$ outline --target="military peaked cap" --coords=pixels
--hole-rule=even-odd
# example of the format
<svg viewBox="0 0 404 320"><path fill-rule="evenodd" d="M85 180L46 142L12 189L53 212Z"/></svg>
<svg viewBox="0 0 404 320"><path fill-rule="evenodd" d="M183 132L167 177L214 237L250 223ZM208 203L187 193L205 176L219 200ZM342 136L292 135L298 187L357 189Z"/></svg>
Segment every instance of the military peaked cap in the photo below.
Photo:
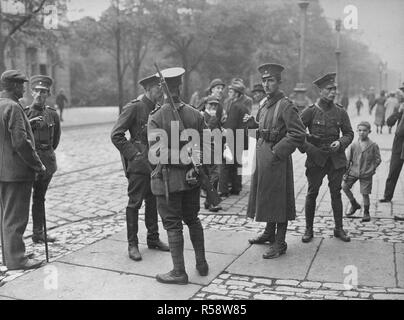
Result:
<svg viewBox="0 0 404 320"><path fill-rule="evenodd" d="M3 72L0 78L1 82L28 82L28 80L24 73L23 73L19 70L5 70L7 71Z"/></svg>
<svg viewBox="0 0 404 320"><path fill-rule="evenodd" d="M51 85L52 87L53 82L52 78L44 75L35 75L30 78L30 84L32 89L41 89L50 90Z"/></svg>
<svg viewBox="0 0 404 320"><path fill-rule="evenodd" d="M159 84L160 80L161 79L157 76L159 75L152 75L147 77L146 77L142 79L138 82L142 87L146 89L149 86L151 86Z"/></svg>
<svg viewBox="0 0 404 320"><path fill-rule="evenodd" d="M161 71L162 76L164 77L168 85L173 86L177 86L181 84L182 82L182 76L185 72L185 69L184 69L180 67L174 67L172 68L168 68ZM155 75L158 76L158 74Z"/></svg>
<svg viewBox="0 0 404 320"><path fill-rule="evenodd" d="M328 87L337 87L337 85L335 81L336 75L336 74L334 71L333 73L329 73L314 81L313 84L315 84L318 88L322 89Z"/></svg>
<svg viewBox="0 0 404 320"><path fill-rule="evenodd" d="M270 77L274 77L279 80L281 79L281 74L284 69L284 68L282 65L273 63L267 63L258 67L258 71L261 73L262 79L268 78Z"/></svg>

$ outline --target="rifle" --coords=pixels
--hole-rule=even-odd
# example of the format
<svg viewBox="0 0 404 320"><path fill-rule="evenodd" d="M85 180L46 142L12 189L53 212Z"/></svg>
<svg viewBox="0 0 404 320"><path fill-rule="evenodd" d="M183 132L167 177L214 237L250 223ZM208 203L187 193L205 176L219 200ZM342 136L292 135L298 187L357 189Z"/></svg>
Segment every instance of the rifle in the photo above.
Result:
<svg viewBox="0 0 404 320"><path fill-rule="evenodd" d="M200 179L201 186L206 190L207 194L207 202L212 204L216 206L222 201L218 194L216 189L212 185L201 163L195 163L193 158L191 156L191 161L193 168L198 175ZM180 128L183 127L183 122L179 114L177 109L175 108L174 101L172 97L167 84L157 64L158 63L154 63L155 67L160 78L161 85L165 94L166 94L169 103L174 113L176 118L180 121ZM166 190L166 197L168 193L168 190Z"/></svg>

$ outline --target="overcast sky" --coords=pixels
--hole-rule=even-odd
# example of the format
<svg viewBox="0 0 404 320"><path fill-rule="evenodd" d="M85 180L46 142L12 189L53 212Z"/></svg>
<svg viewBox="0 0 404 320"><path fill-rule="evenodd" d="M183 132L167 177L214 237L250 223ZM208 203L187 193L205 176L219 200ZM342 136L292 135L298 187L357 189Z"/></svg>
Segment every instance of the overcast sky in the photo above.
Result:
<svg viewBox="0 0 404 320"><path fill-rule="evenodd" d="M331 24L335 18L345 19L344 7L348 5L353 5L357 7L358 11L358 30L351 31L355 37L368 45L371 49L380 56L383 61L387 61L389 69L396 71L397 74L401 73L402 81L404 81L404 0L319 0L324 9L325 16L329 18ZM97 18L109 6L110 0L70 0L68 19L73 20L78 19L84 16L89 15ZM391 74L389 77L390 86L395 86L398 82L398 78Z"/></svg>

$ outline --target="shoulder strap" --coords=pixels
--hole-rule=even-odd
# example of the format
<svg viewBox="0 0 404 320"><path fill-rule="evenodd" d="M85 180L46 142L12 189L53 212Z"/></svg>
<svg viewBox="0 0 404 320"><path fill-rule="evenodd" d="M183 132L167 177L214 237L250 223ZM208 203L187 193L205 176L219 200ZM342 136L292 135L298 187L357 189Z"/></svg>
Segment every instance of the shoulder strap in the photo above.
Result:
<svg viewBox="0 0 404 320"><path fill-rule="evenodd" d="M277 103L275 109L272 122L272 127L273 129L276 125L279 117L279 112L280 104L282 99L280 99Z"/></svg>

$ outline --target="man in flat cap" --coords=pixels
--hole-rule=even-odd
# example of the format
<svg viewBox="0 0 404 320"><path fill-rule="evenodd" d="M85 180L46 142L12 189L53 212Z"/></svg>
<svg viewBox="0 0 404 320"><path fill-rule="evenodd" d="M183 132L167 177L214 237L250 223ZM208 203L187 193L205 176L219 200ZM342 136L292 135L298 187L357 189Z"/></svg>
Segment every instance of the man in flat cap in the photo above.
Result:
<svg viewBox="0 0 404 320"><path fill-rule="evenodd" d="M47 190L53 176L57 169L55 150L58 146L60 140L61 132L60 121L59 116L54 108L46 105L46 100L50 95L50 91L53 81L50 77L43 75L36 75L31 77L30 83L33 100L32 104L24 110L30 122L35 141L35 148L41 160L46 167L46 172L36 177L33 187L33 193L32 214L33 228L32 241L35 243L41 243L45 241L44 225L45 213L45 198ZM56 239L48 235L46 240L53 243Z"/></svg>
<svg viewBox="0 0 404 320"><path fill-rule="evenodd" d="M227 197L230 195L239 195L242 189L241 162L243 150L246 149L246 140L244 135L237 135L238 130L243 130L246 126L243 121L243 117L250 112L247 106L244 93L246 89L242 81L233 81L228 89L229 97L227 111L227 117L223 126L226 131L226 141L232 153L233 157L232 163L226 163L222 165L219 183L219 192L222 197ZM235 139L240 136L244 139ZM241 146L243 143L243 148Z"/></svg>
<svg viewBox="0 0 404 320"><path fill-rule="evenodd" d="M188 227L190 238L195 252L196 268L200 276L207 276L209 267L205 257L204 236L203 228L198 215L200 208L200 184L196 178L195 169L191 162L196 163L202 163L200 157L202 153L200 149L201 142L187 151L188 141L179 140L180 135L185 133L185 129L198 133L199 138L203 138L203 132L206 127L202 114L191 106L183 102L180 98L180 87L182 83L182 76L186 71L182 68L170 68L160 71L165 79L171 99L167 96L168 100L158 109L149 116L149 142L151 150L161 155L167 155L166 159L160 157L156 168L152 174L151 182L152 190L157 198L157 207L167 234L174 269L164 274L158 274L155 280L168 284L188 284L188 276L185 269L184 252L183 221ZM210 148L210 140L203 139L203 148ZM159 139L161 132L165 133L168 139ZM175 134L171 135L172 128L176 128Z"/></svg>
<svg viewBox="0 0 404 320"><path fill-rule="evenodd" d="M389 202L392 200L397 182L401 172L404 162L404 101L400 106L398 110L393 113L387 120L388 126L393 127L397 122L398 124L395 132L395 136L393 141L391 158L390 162L389 173L386 182L385 186L384 197L378 201L381 202ZM399 88L404 94L404 84Z"/></svg>
<svg viewBox="0 0 404 320"><path fill-rule="evenodd" d="M319 88L320 94L320 98L317 103L310 106L304 110L301 116L303 123L309 130L307 141L301 151L307 153L306 168L306 174L308 181L308 188L305 205L306 229L302 241L306 243L311 241L313 237L313 226L316 204L316 200L324 177L327 175L329 183L329 188L331 195L331 203L333 211L335 224L334 236L345 242L349 242L350 238L343 229L343 209L341 197L341 184L346 168L347 162L345 150L352 142L354 135L348 114L341 105L334 103L337 87L335 81L336 73L329 73L313 82Z"/></svg>
<svg viewBox="0 0 404 320"><path fill-rule="evenodd" d="M138 216L143 200L145 201L145 223L147 230L147 242L148 248L164 251L169 251L168 246L160 240L158 229L158 218L156 204L156 198L152 193L150 187L150 175L152 168L148 158L148 148L147 123L149 115L153 110L162 96L162 91L159 78L154 75L141 79L139 83L144 89L144 94L141 100L134 100L128 103L123 109L111 132L111 141L120 152L122 158L125 174L128 180L128 195L129 199L126 211L127 234L128 244L128 251L130 259L137 261L142 260L138 245ZM129 141L124 135L128 130L130 134Z"/></svg>
<svg viewBox="0 0 404 320"><path fill-rule="evenodd" d="M263 244L269 241L269 250L263 255L264 259L276 258L286 253L287 245L285 240L288 222L295 219L296 215L294 191L293 168L291 155L297 147L302 146L305 140L305 131L296 107L284 94L280 89L281 79L281 73L285 68L278 64L269 63L260 66L257 70L261 73L263 86L267 95L265 102L259 110L255 122L253 117L245 116L244 121L248 122L250 128L258 128L259 137L256 147L256 167L252 177L251 187L247 212L247 216L261 222L266 222L266 227L264 233L253 239L248 240L252 244Z"/></svg>
<svg viewBox="0 0 404 320"><path fill-rule="evenodd" d="M26 257L23 237L29 218L29 209L31 192L36 173L40 174L44 173L46 169L35 150L35 139L29 121L18 101L23 97L24 89L24 83L28 81L25 76L18 70L7 70L1 76L1 83L3 90L0 96L0 190L0 229L3 264L10 270L17 269L32 269L40 266L42 262Z"/></svg>
<svg viewBox="0 0 404 320"><path fill-rule="evenodd" d="M212 95L206 98L206 105L203 114L204 119L207 126L210 130L212 132L220 133L222 130L222 124L221 120L218 116L218 110L220 107L220 102L216 95ZM221 154L216 156L220 156L220 158L215 161L215 141L212 135L211 154L211 164L205 166L206 167L210 182L214 189L217 190L219 181L220 171ZM212 212L217 212L223 208L219 205L215 205L209 201L208 196L204 204L206 209Z"/></svg>

